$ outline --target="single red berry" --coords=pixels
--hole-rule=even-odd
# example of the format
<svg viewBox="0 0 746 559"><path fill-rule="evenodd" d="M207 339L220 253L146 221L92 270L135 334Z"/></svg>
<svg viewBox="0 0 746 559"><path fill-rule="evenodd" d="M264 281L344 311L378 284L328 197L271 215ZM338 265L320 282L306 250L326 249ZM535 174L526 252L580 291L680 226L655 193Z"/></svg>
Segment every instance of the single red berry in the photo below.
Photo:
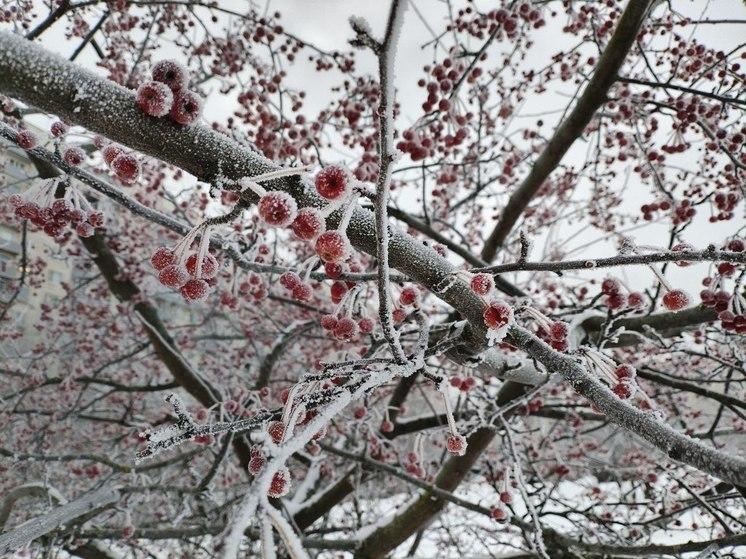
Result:
<svg viewBox="0 0 746 559"><path fill-rule="evenodd" d="M331 200L335 200L340 198L347 194L349 187L349 178L347 172L340 167L334 166L330 166L321 170L316 177L315 182L317 192L324 198Z"/></svg>
<svg viewBox="0 0 746 559"><path fill-rule="evenodd" d="M209 293L210 288L207 282L203 279L191 278L181 288L181 293L185 300L190 301L200 301L205 299Z"/></svg>
<svg viewBox="0 0 746 559"><path fill-rule="evenodd" d="M612 390L619 398L624 399L628 399L632 394L632 390L629 384L624 382L620 382L613 387Z"/></svg>
<svg viewBox="0 0 746 559"><path fill-rule="evenodd" d="M326 223L319 209L310 207L300 209L290 227L296 237L303 240L315 240L325 229Z"/></svg>
<svg viewBox="0 0 746 559"><path fill-rule="evenodd" d="M374 323L372 319L366 317L362 318L358 321L358 325L361 333L366 334L371 333L374 328Z"/></svg>
<svg viewBox="0 0 746 559"><path fill-rule="evenodd" d="M208 253L203 257L200 279L206 279L213 278L217 275L219 266L217 259L212 254ZM185 263L186 269L193 277L197 277L197 253L192 253L187 259Z"/></svg>
<svg viewBox="0 0 746 559"><path fill-rule="evenodd" d="M608 295L604 298L604 304L611 309L618 309L624 306L626 299L621 292L615 292Z"/></svg>
<svg viewBox="0 0 746 559"><path fill-rule="evenodd" d="M351 249L349 241L346 235L336 230L331 230L321 234L316 241L315 246L315 250L320 259L325 262L338 263L342 262L349 256Z"/></svg>
<svg viewBox="0 0 746 559"><path fill-rule="evenodd" d="M80 165L85 159L86 155L84 150L78 147L70 147L65 150L62 157L64 162L68 165L72 167L76 167Z"/></svg>
<svg viewBox="0 0 746 559"><path fill-rule="evenodd" d="M492 507L490 510L490 514L491 518L498 522L502 522L506 520L508 516L507 512L504 508L500 507Z"/></svg>
<svg viewBox="0 0 746 559"><path fill-rule="evenodd" d="M340 278L343 272L343 268L341 264L330 262L324 263L325 272L328 277L332 279Z"/></svg>
<svg viewBox="0 0 746 559"><path fill-rule="evenodd" d="M62 137L66 134L68 130L68 126L61 121L56 121L50 126L50 131L53 137L58 138Z"/></svg>
<svg viewBox="0 0 746 559"><path fill-rule="evenodd" d="M505 303L497 301L492 301L487 304L483 313L484 322L487 327L493 329L499 329L509 324L513 319L513 309Z"/></svg>
<svg viewBox="0 0 746 559"><path fill-rule="evenodd" d="M417 305L419 302L419 291L413 287L409 286L402 289L399 299L399 303L403 306Z"/></svg>
<svg viewBox="0 0 746 559"><path fill-rule="evenodd" d="M76 225L76 232L80 237L85 238L91 237L95 234L95 230L91 223L83 222Z"/></svg>
<svg viewBox="0 0 746 559"><path fill-rule="evenodd" d="M331 286L330 291L330 295L333 303L337 304L342 300L343 296L347 293L348 289L346 284L339 281L335 281Z"/></svg>
<svg viewBox="0 0 746 559"><path fill-rule="evenodd" d="M261 452L257 453L252 453L248 465L248 470L250 474L256 476L262 469L266 461L265 457Z"/></svg>
<svg viewBox="0 0 746 559"><path fill-rule="evenodd" d="M174 97L171 89L164 83L156 81L151 81L141 84L137 91L137 103L141 110L147 114L154 117L162 117L168 114L171 110L174 101Z"/></svg>
<svg viewBox="0 0 746 559"><path fill-rule="evenodd" d="M385 420L381 423L380 430L383 433L389 433L393 432L394 428L394 426L392 422L387 420Z"/></svg>
<svg viewBox="0 0 746 559"><path fill-rule="evenodd" d="M395 308L392 312L392 316L394 323L398 324L402 322L406 319L407 315L407 313L401 308Z"/></svg>
<svg viewBox="0 0 746 559"><path fill-rule="evenodd" d="M103 149L102 154L104 161L110 168L114 160L114 159L124 151L123 147L117 144L112 143L108 145Z"/></svg>
<svg viewBox="0 0 746 559"><path fill-rule="evenodd" d="M687 307L690 301L688 294L682 290L675 289L667 292L663 297L663 303L666 308L671 311L678 311Z"/></svg>
<svg viewBox="0 0 746 559"><path fill-rule="evenodd" d="M287 494L290 488L290 474L288 469L283 467L274 474L267 494L270 497L279 498Z"/></svg>
<svg viewBox="0 0 746 559"><path fill-rule="evenodd" d="M717 265L717 269L719 274L724 277L731 277L734 273L737 267L733 263L727 262L722 262Z"/></svg>
<svg viewBox="0 0 746 559"><path fill-rule="evenodd" d="M619 364L615 369L615 373L616 377L620 380L630 380L635 378L636 374L635 368L628 364Z"/></svg>
<svg viewBox="0 0 746 559"><path fill-rule="evenodd" d="M489 295L494 287L494 280L491 275L484 273L478 273L473 276L470 283L471 288L473 292L481 296Z"/></svg>
<svg viewBox="0 0 746 559"><path fill-rule="evenodd" d="M133 537L135 532L135 528L132 524L127 524L123 526L122 531L122 538L124 539L128 539Z"/></svg>
<svg viewBox="0 0 746 559"><path fill-rule="evenodd" d="M18 131L16 135L16 142L18 146L25 150L30 150L35 148L38 144L38 140L36 136L28 130L24 129Z"/></svg>
<svg viewBox="0 0 746 559"><path fill-rule="evenodd" d="M137 157L131 153L121 153L115 157L111 164L111 168L120 180L125 183L132 183L136 181L140 174L141 170L141 166Z"/></svg>
<svg viewBox="0 0 746 559"><path fill-rule="evenodd" d="M643 294L639 292L629 292L627 299L627 305L632 308L638 309L643 307L645 303Z"/></svg>
<svg viewBox="0 0 746 559"><path fill-rule="evenodd" d="M558 464L554 469L554 473L559 476L561 477L566 475L570 472L569 467L564 464Z"/></svg>
<svg viewBox="0 0 746 559"><path fill-rule="evenodd" d="M742 239L738 238L734 238L729 241L726 246L727 250L734 252L742 252L746 249L746 245Z"/></svg>
<svg viewBox="0 0 746 559"><path fill-rule="evenodd" d="M280 444L283 439L285 431L285 424L281 421L274 421L269 424L267 428L267 432L271 439L275 444Z"/></svg>
<svg viewBox="0 0 746 559"><path fill-rule="evenodd" d="M190 278L189 273L183 265L177 264L172 264L162 269L159 274L159 279L160 283L168 287L177 289L182 287Z"/></svg>
<svg viewBox="0 0 746 559"><path fill-rule="evenodd" d="M172 120L177 123L183 125L188 125L196 121L201 115L203 104L202 98L195 93L190 91L179 91L174 98L169 115Z"/></svg>
<svg viewBox="0 0 746 559"><path fill-rule="evenodd" d="M164 83L167 87L173 91L179 91L187 86L188 74L188 70L181 64L173 60L162 60L155 64L151 70L151 74L154 81Z"/></svg>
<svg viewBox="0 0 746 559"><path fill-rule="evenodd" d="M562 340L566 338L568 334L569 330L567 323L560 321L556 321L551 324L550 329L550 335L553 340Z"/></svg>
<svg viewBox="0 0 746 559"><path fill-rule="evenodd" d="M293 289L302 282L300 276L296 273L291 271L287 271L282 274L279 279L280 284L284 287L289 290Z"/></svg>
<svg viewBox="0 0 746 559"><path fill-rule="evenodd" d="M606 295L612 295L617 294L620 290L620 284L616 279L612 278L607 278L602 281L601 287L601 291Z"/></svg>
<svg viewBox="0 0 746 559"><path fill-rule="evenodd" d="M323 329L328 330L334 330L337 324L338 320L334 315L329 314L321 317L320 322Z"/></svg>
<svg viewBox="0 0 746 559"><path fill-rule="evenodd" d="M104 226L104 216L102 212L91 212L88 216L88 221L93 227L99 228Z"/></svg>
<svg viewBox="0 0 746 559"><path fill-rule="evenodd" d="M509 504L512 502L512 498L511 494L507 491L501 491L499 495L500 501L505 504Z"/></svg>
<svg viewBox="0 0 746 559"><path fill-rule="evenodd" d="M154 269L159 271L170 265L174 263L174 255L172 250L166 247L160 247L155 250L151 256L150 261L151 264Z"/></svg>
<svg viewBox="0 0 746 559"><path fill-rule="evenodd" d="M364 406L359 406L354 409L353 414L354 418L359 420L364 418L367 414L367 408Z"/></svg>
<svg viewBox="0 0 746 559"><path fill-rule="evenodd" d="M446 443L446 447L449 453L459 456L463 456L466 452L467 444L466 439L462 435L456 434L452 434L447 437Z"/></svg>
<svg viewBox="0 0 746 559"><path fill-rule="evenodd" d="M311 300L313 293L311 286L305 283L300 283L292 289L292 295L295 300L303 302L307 302Z"/></svg>
<svg viewBox="0 0 746 559"><path fill-rule="evenodd" d="M341 341L349 341L358 335L359 328L356 322L351 317L344 317L339 319L333 331L335 338Z"/></svg>
<svg viewBox="0 0 746 559"><path fill-rule="evenodd" d="M292 223L296 216L297 212L297 203L290 194L280 191L273 191L265 193L260 199L258 206L259 210L259 214L264 223L273 227L286 227Z"/></svg>

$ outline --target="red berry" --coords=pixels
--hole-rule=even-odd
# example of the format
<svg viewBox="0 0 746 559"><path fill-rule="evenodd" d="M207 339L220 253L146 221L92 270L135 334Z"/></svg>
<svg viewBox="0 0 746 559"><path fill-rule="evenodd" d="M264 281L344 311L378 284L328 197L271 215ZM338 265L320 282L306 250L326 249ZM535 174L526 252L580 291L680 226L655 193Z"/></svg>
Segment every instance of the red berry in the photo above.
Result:
<svg viewBox="0 0 746 559"><path fill-rule="evenodd" d="M274 421L269 424L267 428L267 432L271 439L275 444L280 444L283 439L285 431L285 424L281 421Z"/></svg>
<svg viewBox="0 0 746 559"><path fill-rule="evenodd" d="M62 157L64 162L71 167L75 167L81 164L85 160L86 156L84 150L78 147L70 147L65 150Z"/></svg>
<svg viewBox="0 0 746 559"><path fill-rule="evenodd" d="M494 287L494 280L491 275L484 273L478 273L472 277L470 285L472 290L478 295L485 296L489 294Z"/></svg>
<svg viewBox="0 0 746 559"><path fill-rule="evenodd" d="M183 65L173 60L162 60L155 64L152 69L151 74L154 81L164 83L167 87L173 91L179 91L187 86L188 71Z"/></svg>
<svg viewBox="0 0 746 559"><path fill-rule="evenodd" d="M389 433L393 432L394 428L394 426L392 422L387 420L385 420L381 423L380 430L383 433Z"/></svg>
<svg viewBox="0 0 746 559"><path fill-rule="evenodd" d="M569 329L567 323L560 321L556 321L551 324L550 329L550 335L552 340L563 340L567 337Z"/></svg>
<svg viewBox="0 0 746 559"><path fill-rule="evenodd" d="M162 117L168 114L171 110L174 101L174 97L171 89L164 83L156 81L151 81L141 84L137 91L137 103L141 110L147 114L154 117Z"/></svg>
<svg viewBox="0 0 746 559"><path fill-rule="evenodd" d="M508 516L507 512L504 508L500 507L492 507L490 510L490 515L495 521L502 522L506 520Z"/></svg>
<svg viewBox="0 0 746 559"><path fill-rule="evenodd" d="M196 93L189 91L179 91L175 96L169 115L172 120L181 125L187 125L193 123L200 117L203 106L203 100Z"/></svg>
<svg viewBox="0 0 746 559"><path fill-rule="evenodd" d="M348 192L349 184L349 178L347 172L340 167L334 166L329 166L319 172L315 181L316 188L319 194L323 197L330 200L336 200L343 196Z"/></svg>
<svg viewBox="0 0 746 559"><path fill-rule="evenodd" d="M95 232L94 228L91 224L86 222L81 222L76 227L76 232L80 237L87 238L93 236Z"/></svg>
<svg viewBox="0 0 746 559"><path fill-rule="evenodd" d="M18 131L16 137L16 142L21 149L29 150L34 149L38 144L38 140L34 134L28 130L24 129Z"/></svg>
<svg viewBox="0 0 746 559"><path fill-rule="evenodd" d="M288 469L283 467L274 474L267 494L270 497L279 498L287 494L290 488L290 474Z"/></svg>
<svg viewBox="0 0 746 559"><path fill-rule="evenodd" d="M340 264L331 262L324 263L325 272L328 277L332 279L340 278L343 272L343 268Z"/></svg>
<svg viewBox="0 0 746 559"><path fill-rule="evenodd" d="M624 399L628 399L632 394L632 389L628 383L621 382L615 385L612 390L619 398Z"/></svg>
<svg viewBox="0 0 746 559"><path fill-rule="evenodd" d="M620 287L619 283L616 279L612 278L607 278L602 281L601 287L601 291L606 295L611 295L616 294L620 291Z"/></svg>
<svg viewBox="0 0 746 559"><path fill-rule="evenodd" d="M300 283L292 289L292 295L295 300L303 302L309 302L312 298L313 292L311 286L305 283Z"/></svg>
<svg viewBox="0 0 746 559"><path fill-rule="evenodd" d="M461 435L457 434L449 435L446 441L446 447L449 452L458 456L463 456L465 453L467 447L467 443L465 438Z"/></svg>
<svg viewBox="0 0 746 559"><path fill-rule="evenodd" d="M399 303L403 306L417 305L419 301L419 291L413 287L409 286L404 288L401 292L399 299Z"/></svg>
<svg viewBox="0 0 746 559"><path fill-rule="evenodd" d="M141 166L139 160L134 154L128 153L121 153L115 157L111 164L111 168L120 180L125 183L131 183L137 180L141 171Z"/></svg>
<svg viewBox="0 0 746 559"><path fill-rule="evenodd" d="M487 327L491 329L499 329L509 324L513 319L513 309L508 305L498 301L491 301L486 307L483 313L484 322Z"/></svg>
<svg viewBox="0 0 746 559"><path fill-rule="evenodd" d="M678 311L687 307L690 301L688 294L681 290L670 290L663 297L663 303L666 308L671 311Z"/></svg>
<svg viewBox="0 0 746 559"><path fill-rule="evenodd" d="M354 409L353 414L354 418L359 420L360 419L364 418L367 414L367 408L363 406L359 406Z"/></svg>
<svg viewBox="0 0 746 559"><path fill-rule="evenodd" d="M634 379L636 375L635 368L628 364L619 364L615 369L615 373L616 377L620 380L625 380Z"/></svg>
<svg viewBox="0 0 746 559"><path fill-rule="evenodd" d="M97 228L103 227L104 223L104 217L102 212L93 212L88 215L88 222L93 226Z"/></svg>
<svg viewBox="0 0 746 559"><path fill-rule="evenodd" d="M50 131L53 137L58 138L62 137L66 134L68 130L68 126L61 121L56 121L50 126Z"/></svg>
<svg viewBox="0 0 746 559"><path fill-rule="evenodd" d="M289 290L294 289L298 285L302 283L300 276L296 273L291 271L287 271L280 276L279 281L282 286Z"/></svg>
<svg viewBox="0 0 746 559"><path fill-rule="evenodd" d="M291 229L297 238L304 240L313 240L319 236L325 229L326 224L320 210L311 207L307 207L298 211L297 215L291 225Z"/></svg>
<svg viewBox="0 0 746 559"><path fill-rule="evenodd" d="M726 246L727 250L734 252L742 252L746 250L746 246L743 240L739 238L736 238L729 241Z"/></svg>
<svg viewBox="0 0 746 559"><path fill-rule="evenodd" d="M629 307L638 309L643 307L645 302L644 301L644 297L642 293L638 292L629 292L627 299L627 303Z"/></svg>
<svg viewBox="0 0 746 559"><path fill-rule="evenodd" d="M328 314L321 317L320 322L323 329L328 330L334 330L338 321L335 315Z"/></svg>
<svg viewBox="0 0 746 559"><path fill-rule="evenodd" d="M369 318L362 318L358 321L358 325L361 333L367 334L372 332L374 328L374 321Z"/></svg>
<svg viewBox="0 0 746 559"><path fill-rule="evenodd" d="M348 289L345 283L336 281L332 285L330 291L330 295L333 303L339 303L344 295L347 293Z"/></svg>
<svg viewBox="0 0 746 559"><path fill-rule="evenodd" d="M168 287L177 289L182 287L190 278L189 273L183 265L179 264L172 264L162 269L159 274L159 279L160 283Z"/></svg>
<svg viewBox="0 0 746 559"><path fill-rule="evenodd" d="M185 300L190 301L200 301L206 298L210 290L208 283L202 279L193 278L187 281L181 288L181 293Z"/></svg>
<svg viewBox="0 0 746 559"><path fill-rule="evenodd" d="M108 145L103 149L102 154L104 160L107 166L111 166L115 158L124 151L123 147L119 145L113 143Z"/></svg>
<svg viewBox="0 0 746 559"><path fill-rule="evenodd" d="M337 323L334 328L334 334L335 338L341 341L349 341L358 335L359 328L356 322L351 317L343 317L337 321Z"/></svg>
<svg viewBox="0 0 746 559"><path fill-rule="evenodd" d="M252 451L248 465L248 470L250 474L256 476L260 472L264 465L266 460L264 455L260 452L256 452L256 453Z"/></svg>
<svg viewBox="0 0 746 559"><path fill-rule="evenodd" d="M200 278L205 279L214 278L217 274L219 266L217 259L211 254L207 253L203 258ZM185 263L186 269L193 277L197 277L197 254L193 252L187 259Z"/></svg>
<svg viewBox="0 0 746 559"><path fill-rule="evenodd" d="M280 191L272 191L266 193L260 198L258 206L261 219L268 225L274 227L286 227L292 223L296 216L297 212L297 203L290 194Z"/></svg>
<svg viewBox="0 0 746 559"><path fill-rule="evenodd" d="M151 256L150 261L151 264L154 269L159 271L172 264L174 260L174 255L172 250L166 247L160 247L155 250Z"/></svg>
<svg viewBox="0 0 746 559"><path fill-rule="evenodd" d="M321 234L316 241L315 250L320 259L325 262L338 263L343 261L349 256L351 249L349 241L346 235L336 230L331 230Z"/></svg>

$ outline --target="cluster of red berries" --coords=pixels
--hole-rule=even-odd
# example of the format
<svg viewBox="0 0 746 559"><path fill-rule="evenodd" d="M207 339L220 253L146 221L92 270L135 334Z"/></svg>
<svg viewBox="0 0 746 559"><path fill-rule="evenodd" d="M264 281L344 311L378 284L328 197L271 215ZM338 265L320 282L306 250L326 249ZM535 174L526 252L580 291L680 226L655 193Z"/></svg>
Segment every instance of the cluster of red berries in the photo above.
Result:
<svg viewBox="0 0 746 559"><path fill-rule="evenodd" d="M602 281L601 288L601 293L605 296L603 300L604 305L613 310L619 309L624 307L638 309L644 305L644 296L638 292L630 292L625 296L620 285L619 281L613 278L607 278Z"/></svg>
<svg viewBox="0 0 746 559"><path fill-rule="evenodd" d="M540 327L537 333L539 337L546 341L554 349L558 351L565 352L569 348L568 341L569 327L567 323L562 321L553 321L546 327Z"/></svg>
<svg viewBox="0 0 746 559"><path fill-rule="evenodd" d="M646 204L642 205L640 209L643 214L643 219L647 221L653 220L653 214L659 210L663 211L667 211L671 209L671 204L668 200L664 200L659 202L654 202L650 204Z"/></svg>
<svg viewBox="0 0 746 559"><path fill-rule="evenodd" d="M635 368L628 364L619 364L614 370L614 376L618 382L612 386L612 390L620 399L627 399L631 397L637 389L636 380L636 372Z"/></svg>
<svg viewBox="0 0 746 559"><path fill-rule="evenodd" d="M124 185L132 185L140 176L142 169L139 158L133 153L128 151L122 146L116 143L112 143L105 146L102 151L103 160L109 168Z"/></svg>
<svg viewBox="0 0 746 559"><path fill-rule="evenodd" d="M198 119L202 111L203 101L200 96L188 89L189 76L186 68L174 60L163 60L154 65L151 72L152 80L145 82L137 89L137 105L147 114L154 117L163 117L168 115L172 121L182 125L189 125Z"/></svg>
<svg viewBox="0 0 746 559"><path fill-rule="evenodd" d="M350 316L345 316L339 317L333 314L327 314L322 317L320 322L323 329L339 341L351 341L357 338L359 334L367 334L372 332L374 327L374 323L370 318L366 317L361 318L357 321Z"/></svg>
<svg viewBox="0 0 746 559"><path fill-rule="evenodd" d="M312 300L313 290L310 284L302 279L296 272L289 271L282 274L279 279L279 283L291 293L293 298L297 301L304 302Z"/></svg>
<svg viewBox="0 0 746 559"><path fill-rule="evenodd" d="M476 380L473 376L469 376L462 378L458 376L452 376L449 381L452 387L459 389L462 392L469 392L476 384Z"/></svg>
<svg viewBox="0 0 746 559"><path fill-rule="evenodd" d="M15 207L15 216L20 219L26 219L43 230L45 234L62 241L65 228L69 225L81 237L90 237L95 233L95 229L103 227L104 221L103 214L90 208L84 208L77 204L72 204L64 198L48 199L49 204L42 204L32 201L27 201L19 195L12 195L9 200L11 205Z"/></svg>
<svg viewBox="0 0 746 559"><path fill-rule="evenodd" d="M411 475L420 479L426 477L426 472L423 466L421 465L419 455L414 452L409 452L405 454L403 466L406 472Z"/></svg>
<svg viewBox="0 0 746 559"><path fill-rule="evenodd" d="M740 196L735 192L717 192L713 198L713 200L718 211L717 214L710 216L709 221L712 222L729 220L733 218L733 211L740 201Z"/></svg>
<svg viewBox="0 0 746 559"><path fill-rule="evenodd" d="M200 301L205 299L215 284L219 266L217 259L209 253L203 254L201 266L198 261L198 250L187 255L184 251L164 247L160 247L155 250L150 259L151 264L158 273L158 279L162 285L179 290L186 301Z"/></svg>

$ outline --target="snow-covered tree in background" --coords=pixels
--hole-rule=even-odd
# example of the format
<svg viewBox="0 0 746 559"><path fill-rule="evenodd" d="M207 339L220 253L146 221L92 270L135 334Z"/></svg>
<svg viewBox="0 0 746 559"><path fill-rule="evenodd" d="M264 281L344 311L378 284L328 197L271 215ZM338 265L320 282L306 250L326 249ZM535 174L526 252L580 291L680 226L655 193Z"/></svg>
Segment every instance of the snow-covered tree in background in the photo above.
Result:
<svg viewBox="0 0 746 559"><path fill-rule="evenodd" d="M746 48L737 40L746 26L746 8L736 0L703 6L633 0L475 1L396 0L368 5L332 2L4 0L0 3L0 143L4 153L21 149L33 169L23 180L0 183L0 219L22 231L22 271L0 313L0 554L38 557L59 552L80 557L517 557L738 557L746 547L746 291L744 196L746 192ZM63 259L74 272L62 299L46 302L32 327L14 320L21 289L41 290L49 259ZM34 253L25 243L29 234L47 235L51 249ZM314 42L304 22L330 18ZM346 27L338 26L339 10L349 10Z"/></svg>

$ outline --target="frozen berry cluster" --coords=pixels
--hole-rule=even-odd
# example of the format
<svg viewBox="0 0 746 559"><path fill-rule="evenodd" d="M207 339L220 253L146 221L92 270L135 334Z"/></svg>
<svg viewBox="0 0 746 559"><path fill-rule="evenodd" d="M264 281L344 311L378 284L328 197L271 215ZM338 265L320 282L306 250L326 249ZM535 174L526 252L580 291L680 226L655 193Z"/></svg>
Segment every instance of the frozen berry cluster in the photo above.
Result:
<svg viewBox="0 0 746 559"><path fill-rule="evenodd" d="M137 103L143 112L151 116L159 118L167 116L174 122L181 125L188 125L194 122L200 117L203 106L203 100L199 95L188 89L189 77L188 71L184 66L173 60L163 60L154 65L151 72L152 79L141 84L136 92Z"/></svg>

